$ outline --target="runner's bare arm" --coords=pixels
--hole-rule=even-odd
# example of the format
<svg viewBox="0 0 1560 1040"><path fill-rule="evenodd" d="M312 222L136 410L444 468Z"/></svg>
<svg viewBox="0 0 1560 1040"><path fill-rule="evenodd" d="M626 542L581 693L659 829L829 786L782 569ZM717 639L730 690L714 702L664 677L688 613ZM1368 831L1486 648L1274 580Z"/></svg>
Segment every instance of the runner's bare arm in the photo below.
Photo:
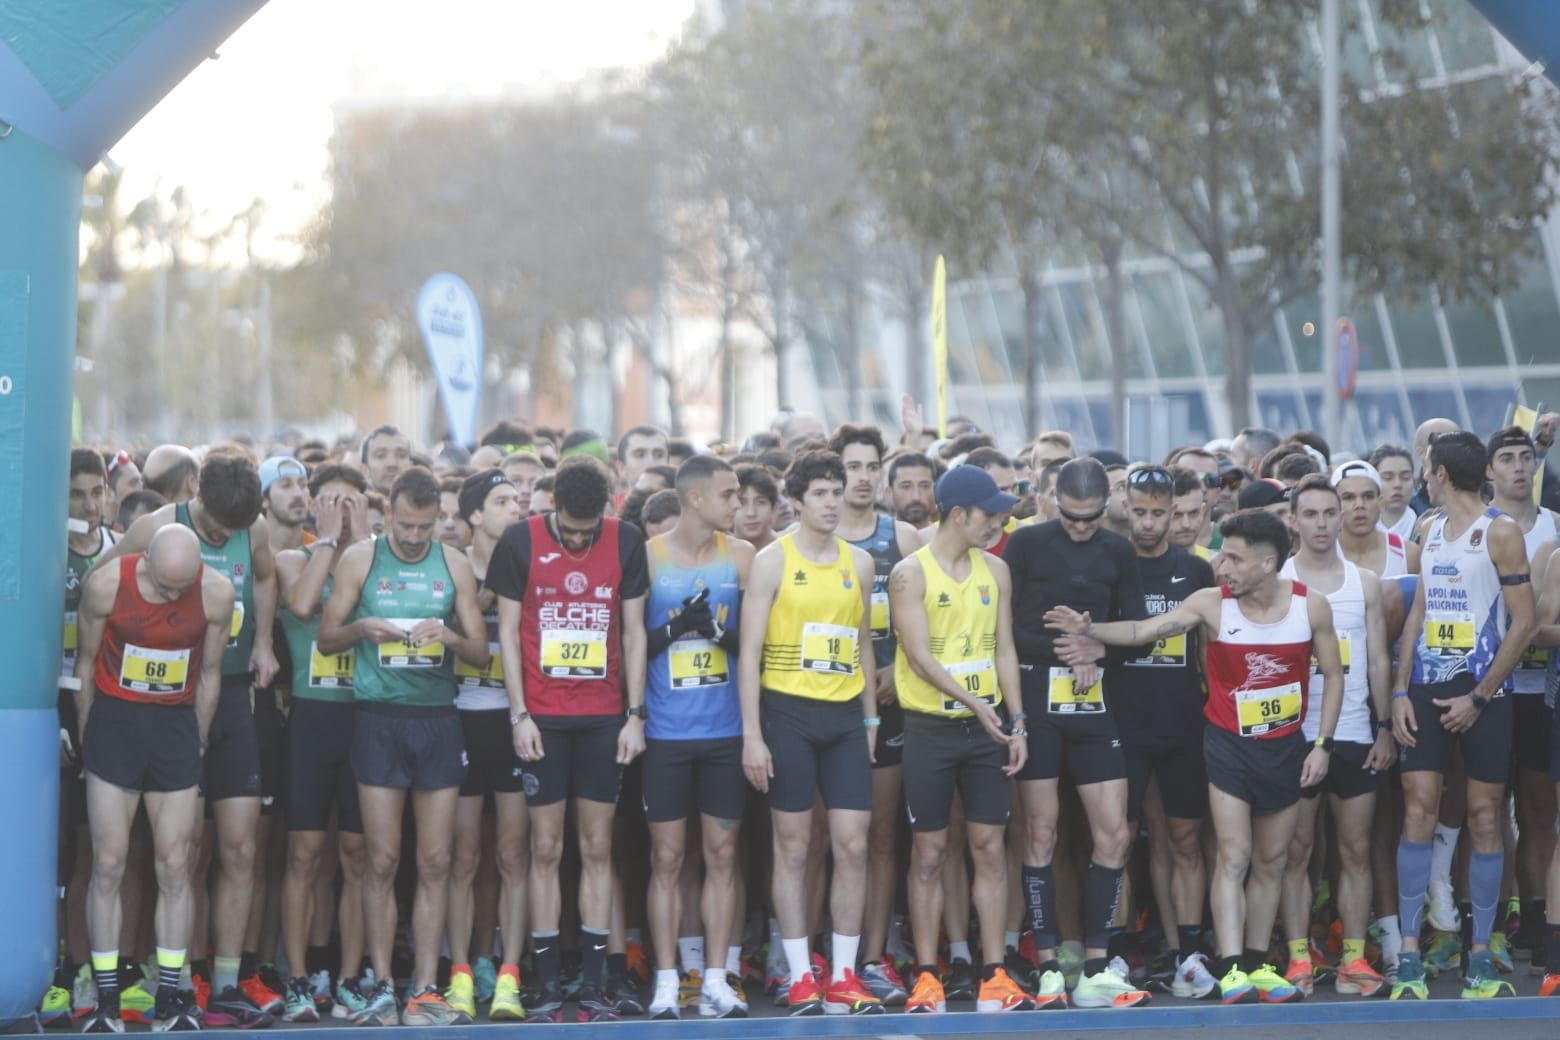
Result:
<svg viewBox="0 0 1560 1040"><path fill-rule="evenodd" d="M230 631L236 593L231 581L210 568L205 568L202 573L202 597L207 620L202 649L202 665L196 690L195 710L202 745L207 741L221 692L221 666Z"/></svg>
<svg viewBox="0 0 1560 1040"><path fill-rule="evenodd" d="M1488 699L1499 691L1530 645L1535 625L1534 595L1523 532L1510 517L1500 516L1491 522L1487 535L1488 552L1500 578L1501 592L1510 624L1501 639L1501 644L1487 672L1473 691Z"/></svg>
<svg viewBox="0 0 1560 1040"><path fill-rule="evenodd" d="M478 669L486 669L491 662L491 650L486 637L486 629L477 600L477 583L469 561L463 552L440 543L439 548L445 555L445 561L455 587L455 619L459 633L451 633L448 625L445 631L458 637L447 641L449 646L461 660Z"/></svg>
<svg viewBox="0 0 1560 1040"><path fill-rule="evenodd" d="M1219 588L1197 590L1172 611L1140 621L1097 622L1090 617L1064 606L1055 607L1046 613L1044 620L1047 625L1068 634L1086 635L1108 645L1131 646L1150 644L1167 637L1192 631L1200 626L1211 628L1216 627L1222 594Z"/></svg>
<svg viewBox="0 0 1560 1040"><path fill-rule="evenodd" d="M73 735L79 746L95 691L94 678L96 659L108 618L118 591L120 571L118 567L88 574L77 610L77 649L75 674L80 686L75 692L78 732Z"/></svg>

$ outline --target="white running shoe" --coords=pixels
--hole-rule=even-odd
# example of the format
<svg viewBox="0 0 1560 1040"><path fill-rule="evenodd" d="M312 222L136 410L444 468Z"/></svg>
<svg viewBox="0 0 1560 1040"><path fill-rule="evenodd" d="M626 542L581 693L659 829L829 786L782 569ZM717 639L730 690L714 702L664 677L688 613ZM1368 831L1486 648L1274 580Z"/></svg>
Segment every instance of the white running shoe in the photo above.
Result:
<svg viewBox="0 0 1560 1040"><path fill-rule="evenodd" d="M1433 930L1456 933L1460 931L1461 920L1449 878L1435 878L1430 881L1428 888L1426 909L1428 921Z"/></svg>
<svg viewBox="0 0 1560 1040"><path fill-rule="evenodd" d="M1172 984L1172 995L1182 998L1204 999L1218 987L1218 980L1212 975L1207 966L1205 956L1199 952L1194 952L1181 959L1177 967Z"/></svg>
<svg viewBox="0 0 1560 1040"><path fill-rule="evenodd" d="M674 975L670 978L658 978L653 998L648 1008L648 1017L653 1020L668 1020L680 1018L680 980Z"/></svg>
<svg viewBox="0 0 1560 1040"><path fill-rule="evenodd" d="M702 983L699 1010L700 1017L721 1018L743 1018L747 1016L747 1006L732 989L722 971L707 972Z"/></svg>

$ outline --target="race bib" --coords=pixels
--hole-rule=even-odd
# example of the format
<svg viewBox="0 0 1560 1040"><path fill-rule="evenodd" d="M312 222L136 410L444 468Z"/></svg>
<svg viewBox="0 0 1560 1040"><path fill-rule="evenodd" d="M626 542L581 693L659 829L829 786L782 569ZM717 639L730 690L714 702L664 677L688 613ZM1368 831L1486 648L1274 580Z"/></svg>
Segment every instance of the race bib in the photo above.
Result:
<svg viewBox="0 0 1560 1040"><path fill-rule="evenodd" d="M601 631L548 628L541 631L541 667L543 674L556 678L579 679L604 679L607 673L607 656L606 633Z"/></svg>
<svg viewBox="0 0 1560 1040"><path fill-rule="evenodd" d="M670 688L675 689L686 689L720 685L727 683L730 679L728 656L725 650L713 641L702 639L685 639L673 642L667 653Z"/></svg>
<svg viewBox="0 0 1560 1040"><path fill-rule="evenodd" d="M1352 642L1349 636L1339 633L1337 637L1342 673L1345 677L1349 674L1352 654ZM1310 669L1315 674L1320 674L1320 669L1317 659L1313 654L1311 658Z"/></svg>
<svg viewBox="0 0 1560 1040"><path fill-rule="evenodd" d="M1550 652L1548 648L1530 647L1523 653L1518 666L1518 670L1533 671L1541 671L1547 668L1549 663Z"/></svg>
<svg viewBox="0 0 1560 1040"><path fill-rule="evenodd" d="M1049 713L1074 715L1103 713L1106 709L1103 699L1102 687L1099 681L1082 690L1077 690L1072 668L1052 667L1049 671L1047 709Z"/></svg>
<svg viewBox="0 0 1560 1040"><path fill-rule="evenodd" d="M855 674L858 633L856 629L843 626L818 623L804 623L803 628L801 670L850 676Z"/></svg>
<svg viewBox="0 0 1560 1040"><path fill-rule="evenodd" d="M1187 660L1186 633L1180 633L1157 640L1146 656L1127 663L1134 666L1145 667L1180 667L1185 665Z"/></svg>
<svg viewBox="0 0 1560 1040"><path fill-rule="evenodd" d="M1301 711L1301 685L1297 682L1262 690L1236 691L1237 719L1241 736L1254 737L1274 732L1299 722Z"/></svg>
<svg viewBox="0 0 1560 1040"><path fill-rule="evenodd" d="M315 689L351 690L353 683L355 652L350 650L336 654L321 654L316 642L311 642L308 687Z"/></svg>
<svg viewBox="0 0 1560 1040"><path fill-rule="evenodd" d="M235 599L234 609L231 617L228 648L236 647L241 632L245 616L245 608L242 599Z"/></svg>
<svg viewBox="0 0 1560 1040"><path fill-rule="evenodd" d="M877 640L889 636L890 628L889 596L887 590L875 590L871 593L870 610L870 625L872 637Z"/></svg>
<svg viewBox="0 0 1560 1040"><path fill-rule="evenodd" d="M123 652L120 679L120 684L126 689L148 694L173 695L183 693L187 686L190 650L158 650L127 643Z"/></svg>
<svg viewBox="0 0 1560 1040"><path fill-rule="evenodd" d="M78 649L77 611L65 611L64 616L62 649L65 653L72 654Z"/></svg>
<svg viewBox="0 0 1560 1040"><path fill-rule="evenodd" d="M1424 641L1428 654L1441 657L1464 657L1471 653L1475 644L1474 626L1472 614L1427 614L1424 627Z"/></svg>
<svg viewBox="0 0 1560 1040"><path fill-rule="evenodd" d="M441 667L444 662L446 651L443 642L429 642L413 647L406 639L378 644L378 664L385 668L422 669ZM409 632L428 618L388 618L389 623Z"/></svg>
<svg viewBox="0 0 1560 1040"><path fill-rule="evenodd" d="M995 706L999 691L993 660L989 659L978 659L944 665L949 675L962 685L965 690L971 697ZM942 696L942 710L947 713L965 712L969 710L965 704L953 698Z"/></svg>
<svg viewBox="0 0 1560 1040"><path fill-rule="evenodd" d="M491 661L486 668L478 669L465 662L457 655L454 666L454 672L459 686L504 690L504 676L499 644L489 643Z"/></svg>

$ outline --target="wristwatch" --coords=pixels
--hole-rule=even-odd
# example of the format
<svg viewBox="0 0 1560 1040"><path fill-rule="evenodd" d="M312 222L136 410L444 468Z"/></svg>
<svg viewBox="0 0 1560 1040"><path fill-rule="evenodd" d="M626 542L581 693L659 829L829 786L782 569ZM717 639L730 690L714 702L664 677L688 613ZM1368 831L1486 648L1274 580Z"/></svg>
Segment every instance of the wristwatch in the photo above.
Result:
<svg viewBox="0 0 1560 1040"><path fill-rule="evenodd" d="M1475 708L1481 711L1488 705L1489 699L1481 696L1475 692L1470 691L1469 697Z"/></svg>
<svg viewBox="0 0 1560 1040"><path fill-rule="evenodd" d="M1335 741L1333 737L1325 737L1319 736L1313 743L1313 747L1323 750L1330 753L1334 750Z"/></svg>
<svg viewBox="0 0 1560 1040"><path fill-rule="evenodd" d="M321 538L312 543L312 548L336 548L338 545L338 540L335 538Z"/></svg>
<svg viewBox="0 0 1560 1040"><path fill-rule="evenodd" d="M626 711L626 717L636 717L642 720L647 718L647 712L644 705L629 707Z"/></svg>
<svg viewBox="0 0 1560 1040"><path fill-rule="evenodd" d="M1375 727L1377 731L1386 732L1390 732L1392 729L1392 724L1390 720L1383 719L1376 722Z"/></svg>
<svg viewBox="0 0 1560 1040"><path fill-rule="evenodd" d="M523 711L516 714L511 714L509 718L512 727L530 718L530 713L527 711Z"/></svg>

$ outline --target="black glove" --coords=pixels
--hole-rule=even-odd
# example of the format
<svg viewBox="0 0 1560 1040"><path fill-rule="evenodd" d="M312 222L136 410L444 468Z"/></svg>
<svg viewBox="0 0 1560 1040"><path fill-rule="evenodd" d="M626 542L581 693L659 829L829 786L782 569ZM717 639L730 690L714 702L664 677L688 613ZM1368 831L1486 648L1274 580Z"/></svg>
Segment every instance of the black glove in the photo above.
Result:
<svg viewBox="0 0 1560 1040"><path fill-rule="evenodd" d="M708 604L708 589L706 588L687 598L683 602L681 611L669 621L668 628L673 640L690 633L695 633L706 638L713 638L715 630L714 619Z"/></svg>

